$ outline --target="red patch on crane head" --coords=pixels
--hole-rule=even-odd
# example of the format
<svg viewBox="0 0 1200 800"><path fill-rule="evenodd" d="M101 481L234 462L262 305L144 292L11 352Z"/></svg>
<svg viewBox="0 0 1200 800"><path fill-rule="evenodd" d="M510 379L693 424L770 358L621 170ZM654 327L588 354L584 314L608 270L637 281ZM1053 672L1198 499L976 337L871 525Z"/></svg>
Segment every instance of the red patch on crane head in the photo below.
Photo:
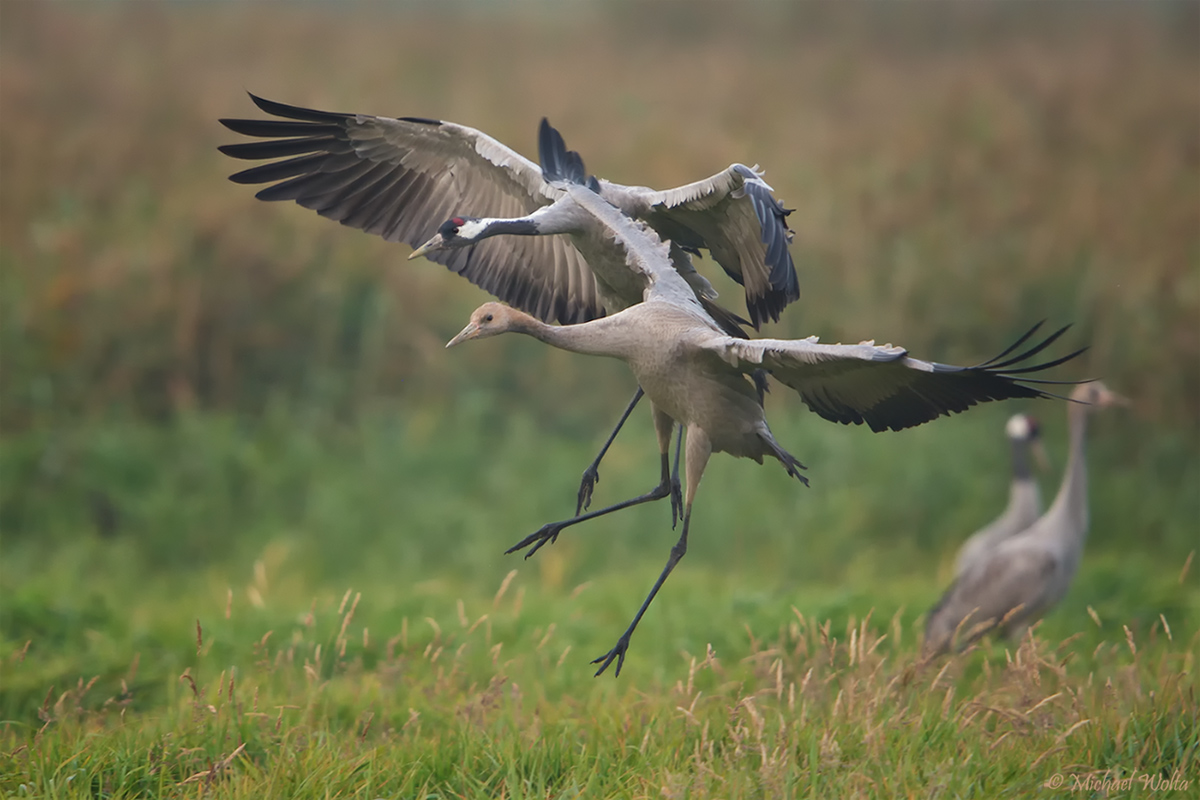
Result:
<svg viewBox="0 0 1200 800"><path fill-rule="evenodd" d="M450 220L454 225L461 226L465 224L465 220L460 217L455 217Z"/></svg>

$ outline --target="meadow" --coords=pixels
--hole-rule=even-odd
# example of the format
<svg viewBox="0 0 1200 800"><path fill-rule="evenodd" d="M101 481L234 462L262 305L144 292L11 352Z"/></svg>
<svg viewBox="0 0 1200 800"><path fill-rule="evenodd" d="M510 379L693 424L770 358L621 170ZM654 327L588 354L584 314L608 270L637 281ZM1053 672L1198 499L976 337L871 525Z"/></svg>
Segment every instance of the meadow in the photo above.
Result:
<svg viewBox="0 0 1200 800"><path fill-rule="evenodd" d="M1195 92L1200 42L1195 4L884 5L469 4L346 7L113 3L100 6L5 3L0 18L0 793L21 797L801 797L1194 796L1200 789L1200 564L1200 96ZM1041 418L1053 466L1041 482L1052 497L1066 454L1062 403L994 404L895 435L824 423L779 385L766 400L773 431L809 468L807 490L772 467L715 457L697 499L690 550L640 625L621 676L594 679L588 661L609 649L650 586L675 538L663 503L580 525L526 562L502 550L572 508L579 476L634 387L623 365L564 354L515 337L442 350L485 295L434 265L288 204L264 204L225 177L237 167L214 148L235 139L215 120L255 114L244 92L334 110L437 117L473 125L532 156L536 121L547 115L597 174L627 183L672 186L741 162L760 163L791 214L802 296L764 335L893 340L920 356L965 364L991 357L1037 319L1074 324L1065 341L1092 347L1062 378L1102 377L1134 404L1095 418L1089 448L1092 524L1083 564L1067 599L1022 641L987 640L956 658L921 659L923 617L949 579L958 543L1001 511L1008 491L1003 422L1016 409ZM597 503L640 494L658 478L651 425L637 413L602 466Z"/></svg>

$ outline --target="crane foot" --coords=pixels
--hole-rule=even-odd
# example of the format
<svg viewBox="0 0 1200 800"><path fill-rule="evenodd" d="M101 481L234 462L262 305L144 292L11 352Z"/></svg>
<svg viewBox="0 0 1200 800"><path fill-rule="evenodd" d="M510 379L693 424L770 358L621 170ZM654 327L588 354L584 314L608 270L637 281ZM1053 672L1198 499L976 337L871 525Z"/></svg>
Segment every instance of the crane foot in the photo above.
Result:
<svg viewBox="0 0 1200 800"><path fill-rule="evenodd" d="M577 517L590 506L593 491L595 484L599 482L599 477L597 464L593 463L583 473L577 497L577 506L575 514Z"/></svg>
<svg viewBox="0 0 1200 800"><path fill-rule="evenodd" d="M627 633L621 637L613 648L605 655L593 660L592 664L601 664L594 677L599 677L609 666L615 658L617 663L615 670L614 677L619 677L629 644L629 638Z"/></svg>
<svg viewBox="0 0 1200 800"><path fill-rule="evenodd" d="M531 548L524 555L525 560L529 558L547 543L554 544L563 527L560 523L548 523L540 529L506 550L504 554L511 554L527 547Z"/></svg>

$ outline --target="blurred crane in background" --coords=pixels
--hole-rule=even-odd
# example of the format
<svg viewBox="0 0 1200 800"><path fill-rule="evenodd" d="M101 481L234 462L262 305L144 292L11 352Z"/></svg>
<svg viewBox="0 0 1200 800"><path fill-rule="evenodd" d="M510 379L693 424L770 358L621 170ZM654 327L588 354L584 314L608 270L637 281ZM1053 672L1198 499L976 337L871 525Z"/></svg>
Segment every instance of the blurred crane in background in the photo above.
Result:
<svg viewBox="0 0 1200 800"><path fill-rule="evenodd" d="M1089 524L1085 449L1087 421L1091 412L1117 405L1128 405L1128 401L1098 381L1082 384L1073 391L1068 409L1069 453L1062 484L1051 508L1027 529L1004 540L967 565L930 613L925 630L925 653L935 655L951 649L959 632L962 646L997 628L1006 636L1018 635L1064 597L1079 564Z"/></svg>
<svg viewBox="0 0 1200 800"><path fill-rule="evenodd" d="M1015 414L1008 420L1005 430L1011 451L1013 476L1010 484L1009 503L1001 516L971 536L962 546L957 557L955 575L959 576L981 560L999 543L1026 529L1036 521L1043 511L1040 490L1031 470L1031 456L1037 458L1043 469L1048 463L1040 437L1040 425L1033 417L1023 414Z"/></svg>

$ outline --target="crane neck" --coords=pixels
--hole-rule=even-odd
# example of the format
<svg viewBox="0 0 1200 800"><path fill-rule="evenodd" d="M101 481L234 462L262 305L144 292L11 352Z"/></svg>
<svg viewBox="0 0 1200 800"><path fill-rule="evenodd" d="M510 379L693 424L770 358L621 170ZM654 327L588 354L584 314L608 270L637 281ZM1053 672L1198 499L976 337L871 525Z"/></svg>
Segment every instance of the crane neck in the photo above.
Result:
<svg viewBox="0 0 1200 800"><path fill-rule="evenodd" d="M625 359L629 357L626 336L622 335L623 328L614 322L614 317L608 317L579 324L558 326L546 324L530 316L522 314L519 323L512 326L512 330L531 336L545 343L560 349L583 354L603 356Z"/></svg>
<svg viewBox="0 0 1200 800"><path fill-rule="evenodd" d="M1084 403L1071 402L1068 409L1069 445L1068 459L1062 483L1055 500L1047 516L1056 515L1064 517L1065 524L1058 526L1071 541L1081 543L1086 536L1089 521L1086 458L1086 434L1090 406ZM1075 553L1079 548L1072 548Z"/></svg>
<svg viewBox="0 0 1200 800"><path fill-rule="evenodd" d="M1017 481L1027 481L1032 479L1030 452L1030 444L1028 439L1015 439L1010 439L1012 458L1013 478Z"/></svg>
<svg viewBox="0 0 1200 800"><path fill-rule="evenodd" d="M538 235L540 231L536 221L531 217L523 217L521 218L486 218L479 220L481 228L476 238L478 240L498 235Z"/></svg>
<svg viewBox="0 0 1200 800"><path fill-rule="evenodd" d="M480 239L498 235L520 235L533 236L575 232L577 228L572 210L572 202L565 196L551 205L540 207L525 217L505 218L483 218L478 221L482 229L476 238Z"/></svg>

